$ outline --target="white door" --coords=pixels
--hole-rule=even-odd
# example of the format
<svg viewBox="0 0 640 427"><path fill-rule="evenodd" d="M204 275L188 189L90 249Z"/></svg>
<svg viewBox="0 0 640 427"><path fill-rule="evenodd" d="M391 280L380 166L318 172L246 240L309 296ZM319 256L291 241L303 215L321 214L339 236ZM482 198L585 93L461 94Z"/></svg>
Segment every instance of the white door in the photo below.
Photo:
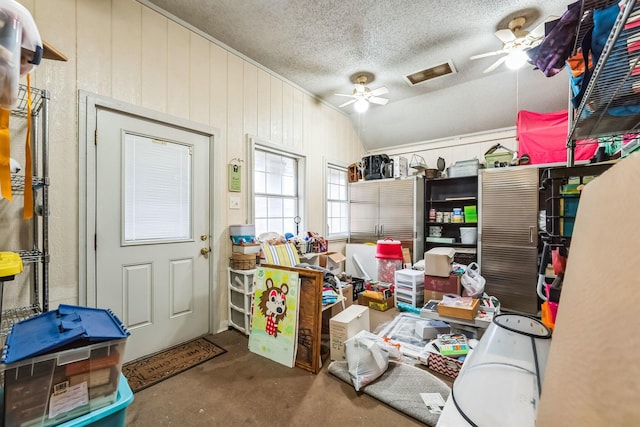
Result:
<svg viewBox="0 0 640 427"><path fill-rule="evenodd" d="M96 158L96 307L111 309L131 332L126 349L125 361L130 361L207 333L209 329L210 304L209 245L209 137L204 135L137 117L98 108L97 113Z"/></svg>

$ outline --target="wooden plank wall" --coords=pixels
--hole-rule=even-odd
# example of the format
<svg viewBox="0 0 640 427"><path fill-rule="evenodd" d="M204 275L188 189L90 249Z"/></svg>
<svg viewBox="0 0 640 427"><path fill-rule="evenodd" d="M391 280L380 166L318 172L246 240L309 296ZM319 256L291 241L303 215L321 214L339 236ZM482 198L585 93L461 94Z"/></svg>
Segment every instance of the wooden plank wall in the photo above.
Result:
<svg viewBox="0 0 640 427"><path fill-rule="evenodd" d="M78 159L78 90L90 92L213 127L218 130L221 158L214 160L215 186L212 190L213 198L222 198L217 216L219 235L214 237L214 252L218 253L215 315L219 317L217 325L226 319L226 260L231 250L226 227L247 216L246 167L243 182L241 210L229 210L225 165L233 158L247 159L247 135L254 135L262 139L301 151L307 155L307 177L309 198L307 223L310 229L324 232L324 183L319 177L326 159L348 164L362 157L364 151L357 134L347 116L314 100L309 94L249 60L243 58L184 26L133 0L20 0L33 15L42 37L66 55L69 62L45 61L32 75L32 85L51 91L50 127L51 225L50 301L53 308L59 303L78 303L78 281Z"/></svg>

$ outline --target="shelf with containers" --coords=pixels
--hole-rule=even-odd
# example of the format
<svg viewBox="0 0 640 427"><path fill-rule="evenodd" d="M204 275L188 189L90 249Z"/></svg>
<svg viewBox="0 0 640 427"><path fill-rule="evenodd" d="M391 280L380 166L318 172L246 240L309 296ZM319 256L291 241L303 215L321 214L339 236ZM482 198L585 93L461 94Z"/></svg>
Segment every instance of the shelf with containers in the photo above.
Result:
<svg viewBox="0 0 640 427"><path fill-rule="evenodd" d="M252 297L255 274L256 269L248 270L241 270L228 267L228 293L229 291L228 311L229 325L234 328L248 335L250 333Z"/></svg>
<svg viewBox="0 0 640 427"><path fill-rule="evenodd" d="M616 162L611 162L560 168L548 168L541 173L541 194L544 199L546 211L545 215L546 235L553 243L564 243L567 247L571 238L579 203L582 187L600 175Z"/></svg>
<svg viewBox="0 0 640 427"><path fill-rule="evenodd" d="M478 175L460 177L450 178L427 179L425 183L425 252L435 247L446 246L457 248L477 249Z"/></svg>

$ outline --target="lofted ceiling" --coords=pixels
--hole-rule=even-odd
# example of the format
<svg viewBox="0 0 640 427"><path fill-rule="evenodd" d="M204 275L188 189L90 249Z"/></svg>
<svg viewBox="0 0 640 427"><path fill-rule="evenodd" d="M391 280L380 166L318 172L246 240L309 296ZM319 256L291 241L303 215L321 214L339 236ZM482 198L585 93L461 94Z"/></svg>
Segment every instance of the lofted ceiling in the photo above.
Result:
<svg viewBox="0 0 640 427"><path fill-rule="evenodd" d="M527 20L523 29L532 30L550 15L561 16L569 3L556 0L453 0L448 2L395 0L138 0L143 4L169 13L337 108L348 99L334 94L352 92L354 87L350 77L361 70L373 73L376 79L368 85L372 90L384 85L390 91L382 96L390 100L385 106L373 105L365 114L356 113L352 104L340 109L350 116L367 150L371 150L514 126L518 110L549 112L567 108L569 88L565 71L549 79L529 65L515 72L503 64L490 73L483 73L500 55L471 60L470 56L502 49L502 43L493 32L505 28L514 17L524 16ZM457 72L413 86L408 84L403 76L450 60Z"/></svg>

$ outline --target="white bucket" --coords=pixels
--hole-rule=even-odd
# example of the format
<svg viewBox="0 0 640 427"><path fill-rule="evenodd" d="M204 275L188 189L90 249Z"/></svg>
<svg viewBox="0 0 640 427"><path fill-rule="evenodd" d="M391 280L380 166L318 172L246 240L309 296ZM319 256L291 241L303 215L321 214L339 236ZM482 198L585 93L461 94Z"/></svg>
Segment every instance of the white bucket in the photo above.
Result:
<svg viewBox="0 0 640 427"><path fill-rule="evenodd" d="M460 227L460 231L461 243L466 244L476 244L477 242L477 228L475 227Z"/></svg>

